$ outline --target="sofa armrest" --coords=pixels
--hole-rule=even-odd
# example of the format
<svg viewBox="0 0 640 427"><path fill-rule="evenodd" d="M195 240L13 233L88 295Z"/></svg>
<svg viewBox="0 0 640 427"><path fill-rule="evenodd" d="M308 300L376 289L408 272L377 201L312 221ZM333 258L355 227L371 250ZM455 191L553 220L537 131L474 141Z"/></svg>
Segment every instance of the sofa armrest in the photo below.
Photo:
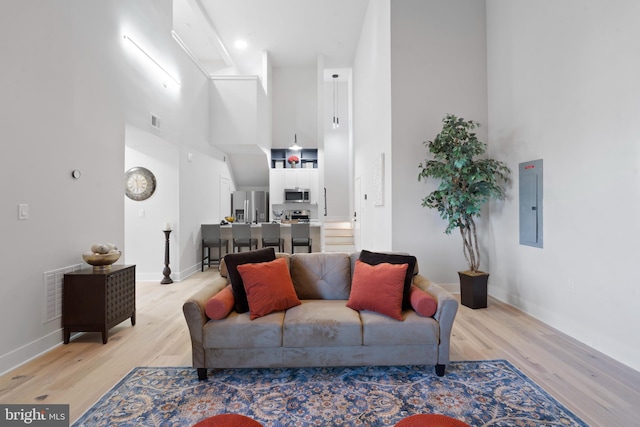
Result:
<svg viewBox="0 0 640 427"><path fill-rule="evenodd" d="M200 290L184 302L183 307L183 311L190 334L192 345L192 358L194 367L205 367L203 340L203 326L207 323L208 319L205 313L205 306L209 299L227 286L227 282L225 278L217 278L204 288Z"/></svg>
<svg viewBox="0 0 640 427"><path fill-rule="evenodd" d="M459 306L458 300L450 293L440 286L432 282L422 275L418 274L413 278L413 284L433 296L437 302L437 310L433 317L439 323L440 333L440 344L438 353L438 363L443 365L449 363L449 355L451 334L454 320Z"/></svg>

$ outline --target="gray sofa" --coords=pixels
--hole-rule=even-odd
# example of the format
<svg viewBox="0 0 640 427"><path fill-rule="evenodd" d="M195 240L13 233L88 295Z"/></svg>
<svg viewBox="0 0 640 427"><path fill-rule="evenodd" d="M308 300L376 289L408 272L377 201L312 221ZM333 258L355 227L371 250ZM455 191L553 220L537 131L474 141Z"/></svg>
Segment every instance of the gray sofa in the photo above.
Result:
<svg viewBox="0 0 640 427"><path fill-rule="evenodd" d="M442 376L449 361L450 339L453 323L459 304L450 293L419 274L417 264L414 273L413 284L432 295L437 300L437 311L433 317L422 317L411 309L403 311L403 322L374 312L364 311L359 312L347 307L352 276L359 253L301 253L297 254L276 254L287 259L295 291L303 304L250 321L248 313L231 312L223 320L209 320L205 313L205 305L210 298L228 285L227 272L223 262L220 267L221 277L185 301L183 309L192 341L192 362L201 381L207 378L207 369L227 368L343 366L386 365L434 365L437 375Z"/></svg>

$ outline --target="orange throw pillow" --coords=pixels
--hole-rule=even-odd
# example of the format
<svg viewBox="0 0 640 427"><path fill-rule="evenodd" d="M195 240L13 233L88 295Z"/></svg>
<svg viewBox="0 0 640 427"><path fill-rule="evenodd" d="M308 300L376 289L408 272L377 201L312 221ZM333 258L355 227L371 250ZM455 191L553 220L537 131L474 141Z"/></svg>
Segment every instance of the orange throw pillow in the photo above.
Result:
<svg viewBox="0 0 640 427"><path fill-rule="evenodd" d="M226 286L226 287L209 299L205 306L205 313L210 319L219 320L224 319L232 310L235 304L235 300L231 285Z"/></svg>
<svg viewBox="0 0 640 427"><path fill-rule="evenodd" d="M375 265L370 265L357 259L352 281L350 295L346 306L355 310L367 310L376 312L398 320L402 321L402 303L405 277L408 264L398 264L382 263Z"/></svg>
<svg viewBox="0 0 640 427"><path fill-rule="evenodd" d="M410 291L410 299L411 305L415 312L421 316L426 317L432 317L436 313L437 307L437 302L431 295L414 285L412 285Z"/></svg>
<svg viewBox="0 0 640 427"><path fill-rule="evenodd" d="M274 261L239 265L237 269L243 280L248 302L250 315L251 320L267 315L273 312L287 309L301 304L294 289L287 263L285 258L279 258Z"/></svg>

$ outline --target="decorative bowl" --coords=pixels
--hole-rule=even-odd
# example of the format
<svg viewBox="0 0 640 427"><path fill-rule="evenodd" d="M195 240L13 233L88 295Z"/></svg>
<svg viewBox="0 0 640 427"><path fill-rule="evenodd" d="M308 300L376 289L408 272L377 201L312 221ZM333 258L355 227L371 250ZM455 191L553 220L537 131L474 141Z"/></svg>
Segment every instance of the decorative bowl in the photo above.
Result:
<svg viewBox="0 0 640 427"><path fill-rule="evenodd" d="M93 266L94 271L102 271L109 270L112 264L116 262L121 256L121 251L112 251L106 254L101 254L90 252L86 252L82 254L82 257L85 262Z"/></svg>

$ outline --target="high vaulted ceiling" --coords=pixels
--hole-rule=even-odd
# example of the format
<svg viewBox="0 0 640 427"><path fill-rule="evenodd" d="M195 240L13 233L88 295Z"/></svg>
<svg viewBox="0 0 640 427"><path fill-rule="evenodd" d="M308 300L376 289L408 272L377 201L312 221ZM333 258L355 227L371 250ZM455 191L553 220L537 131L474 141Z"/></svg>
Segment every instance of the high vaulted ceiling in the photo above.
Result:
<svg viewBox="0 0 640 427"><path fill-rule="evenodd" d="M174 0L174 31L210 74L260 74L263 52L267 52L274 67L289 67L314 66L319 55L323 55L325 68L347 68L351 66L369 0ZM243 50L234 48L236 40L245 40L249 46Z"/></svg>
<svg viewBox="0 0 640 427"><path fill-rule="evenodd" d="M329 81L334 71L351 68L369 0L173 0L173 23L174 35L204 72L210 76L231 75L264 75L263 69L265 53L269 57L272 67L316 67L320 55L324 69L325 80ZM256 146L220 147L226 153L234 174L234 180L238 188L268 186L269 174L267 154ZM246 49L237 49L234 45L237 40L244 40L247 44Z"/></svg>

